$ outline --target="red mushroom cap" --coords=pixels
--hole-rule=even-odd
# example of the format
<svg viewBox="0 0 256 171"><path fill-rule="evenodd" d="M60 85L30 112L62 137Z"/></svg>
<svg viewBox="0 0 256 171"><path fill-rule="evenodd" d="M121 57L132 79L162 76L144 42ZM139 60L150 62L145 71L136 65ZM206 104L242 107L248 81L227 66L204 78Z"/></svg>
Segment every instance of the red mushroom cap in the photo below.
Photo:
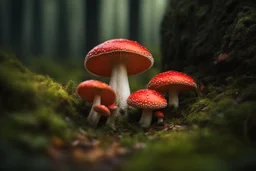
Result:
<svg viewBox="0 0 256 171"><path fill-rule="evenodd" d="M93 102L94 98L94 96L98 93L100 94L101 98L101 104L108 105L113 104L115 100L116 94L115 96L115 91L108 85L107 84L100 81L94 80L88 80L79 84L77 88L77 94L82 98L89 102Z"/></svg>
<svg viewBox="0 0 256 171"><path fill-rule="evenodd" d="M159 93L153 90L147 89L141 89L143 90L139 90L133 93L128 97L127 102L130 106L141 108L154 109L158 109L166 107L167 105L166 99Z"/></svg>
<svg viewBox="0 0 256 171"><path fill-rule="evenodd" d="M109 110L113 110L117 109L117 105L114 103L112 104L108 106L107 106Z"/></svg>
<svg viewBox="0 0 256 171"><path fill-rule="evenodd" d="M165 92L171 89L175 91L180 92L188 90L196 89L197 87L196 83L193 78L181 72L173 71L172 70L170 71L164 72L159 74L152 78L148 84L148 89L152 89L161 92Z"/></svg>
<svg viewBox="0 0 256 171"><path fill-rule="evenodd" d="M110 77L111 75L113 64L117 63L121 61L125 62L127 69L127 75L135 75L140 73L150 68L153 64L154 59L149 51L144 47L135 41L124 39L113 39L104 42L95 47L89 52L85 58L84 65L87 70L92 74L104 77Z"/></svg>
<svg viewBox="0 0 256 171"><path fill-rule="evenodd" d="M164 113L161 111L155 111L154 113L154 117L155 116L159 118L164 118Z"/></svg>
<svg viewBox="0 0 256 171"><path fill-rule="evenodd" d="M110 116L110 110L104 105L97 105L93 107L93 110L100 114L104 116Z"/></svg>

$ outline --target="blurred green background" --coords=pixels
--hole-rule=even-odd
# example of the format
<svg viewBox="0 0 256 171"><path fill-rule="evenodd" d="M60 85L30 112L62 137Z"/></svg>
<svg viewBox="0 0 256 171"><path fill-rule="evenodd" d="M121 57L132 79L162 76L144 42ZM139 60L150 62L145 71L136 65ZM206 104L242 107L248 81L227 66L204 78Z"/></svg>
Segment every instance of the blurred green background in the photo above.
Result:
<svg viewBox="0 0 256 171"><path fill-rule="evenodd" d="M0 29L0 47L10 49L14 52L23 63L36 73L48 75L61 84L66 84L70 79L78 83L88 79L94 79L101 80L108 83L109 79L92 76L86 71L83 65L84 58L88 52L95 46L107 40L117 38L124 38L137 41L148 49L152 54L155 60L153 68L139 75L129 77L131 89L131 91L146 87L149 80L160 71L160 42L159 38L160 30L160 26L168 0L105 0L23 0L19 1L15 0L0 0L0 22L2 27Z"/></svg>

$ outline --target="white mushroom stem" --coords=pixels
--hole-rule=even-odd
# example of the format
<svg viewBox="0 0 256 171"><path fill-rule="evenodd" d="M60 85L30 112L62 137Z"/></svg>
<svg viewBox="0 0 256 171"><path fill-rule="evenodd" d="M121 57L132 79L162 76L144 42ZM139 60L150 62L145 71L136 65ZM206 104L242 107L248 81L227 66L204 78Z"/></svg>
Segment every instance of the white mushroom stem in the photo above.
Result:
<svg viewBox="0 0 256 171"><path fill-rule="evenodd" d="M112 69L112 71L109 84L116 92L117 86L117 77L118 75L117 68L115 65Z"/></svg>
<svg viewBox="0 0 256 171"><path fill-rule="evenodd" d="M109 85L115 90L116 94L116 102L115 102L118 107L116 111L113 112L114 116L119 116L120 114L120 110L122 110L124 111L124 115L126 115L127 111L128 104L127 103L127 98L129 97L130 93L130 88L128 78L126 65L123 63L118 63L113 67L110 81Z"/></svg>
<svg viewBox="0 0 256 171"><path fill-rule="evenodd" d="M174 91L170 90L169 93L169 100L168 98L169 102L169 106L175 106L173 107L178 108L179 104L178 93Z"/></svg>
<svg viewBox="0 0 256 171"><path fill-rule="evenodd" d="M163 123L163 118L158 118L157 120L157 124Z"/></svg>
<svg viewBox="0 0 256 171"><path fill-rule="evenodd" d="M128 106L127 101L128 96L129 98L130 92L130 88L128 79L127 70L126 66L123 64L119 64L119 70L118 68L119 75L117 79L119 80L117 80L119 95L119 108L123 110L127 111Z"/></svg>
<svg viewBox="0 0 256 171"><path fill-rule="evenodd" d="M141 127L146 128L147 128L151 125L152 117L152 109L143 109L142 115L140 120L139 123L141 126Z"/></svg>
<svg viewBox="0 0 256 171"><path fill-rule="evenodd" d="M96 94L94 97L94 98L93 102L92 107L88 116L87 119L90 124L94 126L97 126L100 119L100 115L96 112L93 110L93 107L97 105L100 105L101 103L101 98L100 94Z"/></svg>
<svg viewBox="0 0 256 171"><path fill-rule="evenodd" d="M116 94L116 100L115 104L116 103L119 95L117 93L117 86L118 68L116 64L112 69L112 71L109 85L113 88ZM107 125L113 129L115 129L115 125L114 120L115 122L115 117L119 116L119 110L116 109L116 110L111 111L111 115L108 118L106 122L106 126Z"/></svg>

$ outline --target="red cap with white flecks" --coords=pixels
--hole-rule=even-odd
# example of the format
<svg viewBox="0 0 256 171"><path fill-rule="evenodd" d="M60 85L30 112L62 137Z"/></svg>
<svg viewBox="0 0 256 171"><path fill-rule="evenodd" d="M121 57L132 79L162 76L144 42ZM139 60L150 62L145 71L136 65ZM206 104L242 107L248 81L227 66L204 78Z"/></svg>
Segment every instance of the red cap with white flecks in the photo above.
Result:
<svg viewBox="0 0 256 171"><path fill-rule="evenodd" d="M197 87L196 83L193 78L189 76L184 73L176 71L171 70L171 71L164 72L159 74L152 78L148 84L148 88L154 90L161 92L166 92L170 90L171 89L174 91L180 92L188 90L196 89Z"/></svg>
<svg viewBox="0 0 256 171"><path fill-rule="evenodd" d="M126 66L128 75L136 75L149 69L153 64L154 60L150 52L146 48L135 41L124 39L112 39L102 43L95 47L89 52L85 58L84 65L88 72L92 73L92 74L104 77L111 77L112 67L117 63L124 63Z"/></svg>
<svg viewBox="0 0 256 171"><path fill-rule="evenodd" d="M167 105L166 99L159 93L153 90L147 89L143 89L135 92L130 95L127 100L128 105L135 107L141 108L154 109L158 109L166 107Z"/></svg>

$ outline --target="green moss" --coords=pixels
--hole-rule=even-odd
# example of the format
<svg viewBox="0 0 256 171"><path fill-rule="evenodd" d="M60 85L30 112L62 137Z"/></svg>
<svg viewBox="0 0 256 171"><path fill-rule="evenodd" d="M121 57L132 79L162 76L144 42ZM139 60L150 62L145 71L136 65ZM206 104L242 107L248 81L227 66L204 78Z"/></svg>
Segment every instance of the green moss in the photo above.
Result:
<svg viewBox="0 0 256 171"><path fill-rule="evenodd" d="M96 139L100 141L100 148L107 149L114 141L119 143L130 150L132 156L124 161L124 165L119 164L117 169L126 170L175 170L179 171L194 170L226 170L244 170L244 166L255 165L256 130L255 75L256 62L255 53L256 13L254 5L247 5L248 1L228 0L229 1L216 0L207 2L194 0L171 0L166 14L162 23L161 36L163 62L156 51L152 53L155 58L155 67L140 75L129 78L132 91L146 87L146 83L157 73L162 62L162 70L175 69L189 74L200 84L205 86L206 91L202 92L198 91L179 95L180 105L178 109L168 108L164 109L166 116L164 125L153 125L148 129L141 129L138 122L142 113L141 109L129 109L129 119L118 119L116 131L104 125L105 118L101 119L102 123L96 130L87 125L86 118L91 105L78 97L75 91L77 83L88 78L93 78L89 74L83 75L82 68L73 63L61 65L48 58L39 58L32 61L30 66L32 70L49 76L35 74L22 65L11 52L0 52L0 108L1 112L0 129L1 138L0 145L1 155L20 169L31 170L36 167L45 170L50 170L51 161L47 160L44 155L41 160L42 153L50 144L52 137L59 137L65 140L70 144L74 135L78 132L90 139ZM226 61L214 65L213 61L222 53L228 53L229 57ZM144 144L145 148L137 151L133 147L138 143ZM70 163L63 160L55 162L66 167ZM67 84L61 85L49 77L53 77L57 80ZM185 129L179 130L175 129L176 124ZM63 72L71 67L77 69L67 72ZM111 163L112 159L106 158L107 162ZM38 64L34 65L37 59Z"/></svg>
<svg viewBox="0 0 256 171"><path fill-rule="evenodd" d="M69 139L72 137L71 130L78 125L84 124L85 117L80 112L80 105L83 105L77 97L69 95L65 89L59 84L55 82L49 77L33 73L26 68L14 57L9 57L2 54L0 64L0 92L1 126L1 135L6 138L15 142L19 142L25 145L29 148L45 148L45 147L52 136L58 136L64 139ZM84 106L83 110L89 111L88 106ZM73 89L68 92L74 94L72 93Z"/></svg>
<svg viewBox="0 0 256 171"><path fill-rule="evenodd" d="M70 80L65 86L64 88L66 92L70 95L74 95L73 94L76 90L76 86L77 86L73 80Z"/></svg>
<svg viewBox="0 0 256 171"><path fill-rule="evenodd" d="M14 58L5 57L1 59L0 65L1 109L0 133L7 143L11 141L16 148L21 146L22 151L28 155L30 154L27 149L38 152L46 149L49 145L53 137L59 137L70 143L76 132L81 133L89 139L96 139L100 141L100 147L107 150L113 142L117 142L131 151L133 155L131 158L127 158L124 163L125 167L124 170L202 170L229 170L237 160L245 160L250 149L256 145L256 137L254 133L256 129L256 118L254 115L256 112L254 97L254 91L255 85L251 82L255 78L250 75L223 77L220 81L211 76L205 78L206 82L211 82L211 84L206 84L207 91L204 93L187 92L180 95L180 107L177 109L166 107L164 111L166 115L165 125L159 126L154 125L155 117L153 120L153 125L148 129L141 129L138 123L142 112L141 109L129 108L129 117L125 119L117 119L117 130L111 129L104 125L106 118L103 118L100 126L96 129L89 127L86 122L86 117L90 109L91 105L79 98L75 92L76 84L72 80L64 86L57 83L49 77L40 75L33 73L26 68ZM188 67L187 70L192 73L198 73L196 77L200 80L203 76L202 72L195 67ZM138 151L134 152L134 146L141 142L145 148ZM175 124L179 124L184 129L178 130L174 128Z"/></svg>
<svg viewBox="0 0 256 171"><path fill-rule="evenodd" d="M235 74L241 75L245 72L252 71L255 73L255 43L254 36L256 32L256 23L255 19L256 13L255 6L246 1L241 2L237 0L231 0L224 2L220 0L215 0L210 2L206 2L194 0L190 1L184 0L171 0L164 18L161 28L162 53L164 57L162 63L162 70L167 70L171 69L182 70L189 66L196 67L198 71L207 76L222 72L223 73L230 72L229 68L233 68ZM222 53L226 53L230 56L222 64L214 65L213 62ZM197 75L193 71L192 76Z"/></svg>
<svg viewBox="0 0 256 171"><path fill-rule="evenodd" d="M140 152L134 156L130 162L126 164L126 170L192 170L228 170L230 161L234 161L241 156L246 155L246 148L237 141L231 137L227 135L220 135L211 131L207 129L203 130L194 130L192 129L190 133L186 132L175 132L167 133L159 137L158 141L153 141L148 143L146 149Z"/></svg>
<svg viewBox="0 0 256 171"><path fill-rule="evenodd" d="M195 95L193 93L183 94L179 95L180 103L179 108L175 110L170 108L163 109L166 115L166 124L174 123L181 124L186 126L186 130L177 132L173 129L164 129L158 132L153 128L149 131L154 135L146 136L139 132L132 135L124 136L123 144L128 146L138 141L132 141L129 136L136 140L146 142L146 149L134 155L131 161L126 164L126 170L231 170L237 169L242 171L245 166L250 169L255 168L253 164L255 153L255 146L256 138L254 134L256 128L255 105L255 86L256 46L255 42L256 26L256 17L255 2L249 1L227 0L229 1L216 0L207 2L194 0L190 1L186 0L171 0L168 7L161 26L161 45L163 58L162 65L162 70L164 71L172 69L182 71L190 75L200 84L202 83L206 90ZM221 53L228 53L227 59L217 64L213 63Z"/></svg>

